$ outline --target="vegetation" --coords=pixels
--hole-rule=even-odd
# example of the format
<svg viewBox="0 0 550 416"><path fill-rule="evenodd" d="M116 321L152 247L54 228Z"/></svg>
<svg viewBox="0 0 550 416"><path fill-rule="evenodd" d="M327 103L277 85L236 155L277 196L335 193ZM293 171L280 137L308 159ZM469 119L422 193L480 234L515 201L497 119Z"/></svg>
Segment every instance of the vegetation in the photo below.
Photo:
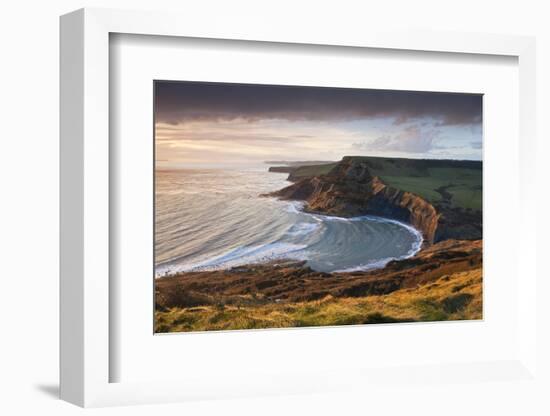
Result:
<svg viewBox="0 0 550 416"><path fill-rule="evenodd" d="M417 194L426 200L436 205L444 203L449 203L451 207L469 209L480 211L482 207L482 199L481 170L464 168L429 168L426 175L421 177L407 176L394 176L382 174L380 177L384 182L393 187Z"/></svg>
<svg viewBox="0 0 550 416"><path fill-rule="evenodd" d="M217 304L183 308L173 308L156 311L156 332L174 332L218 330L270 328L363 324L426 321L482 319L482 272L480 268L464 272L459 272L443 276L438 279L414 288L402 289L385 295L358 297L334 297L329 295L319 300L300 302L289 302L237 305Z"/></svg>
<svg viewBox="0 0 550 416"><path fill-rule="evenodd" d="M436 205L442 205L448 208L457 208L481 211L482 207L482 163L478 161L468 161L388 158L352 156L354 158L366 162L372 174L379 177L388 185L401 190L413 193ZM295 181L303 178L327 174L337 163L297 167L291 173L291 179Z"/></svg>
<svg viewBox="0 0 550 416"><path fill-rule="evenodd" d="M482 163L478 161L424 160L354 156L344 158L342 162L316 165L270 167L272 171L289 172L289 180L297 183L269 195L307 201L312 210L337 215L361 212L374 194L369 192L369 187L380 182L371 181L371 176L378 176L389 188L390 197L382 200L387 206L373 207L393 218L396 201L392 197L414 200L418 209L414 213L415 224L431 236L423 249L412 258L390 262L382 269L349 273L323 273L310 269L304 262L280 261L273 263L246 265L226 270L187 272L155 280L155 332L174 332L367 324L382 323L482 319ZM410 198L390 188L414 193L418 197ZM315 180L301 180L322 175L327 175Z"/></svg>
<svg viewBox="0 0 550 416"><path fill-rule="evenodd" d="M324 164L307 166L300 166L292 169L290 177L292 181L296 181L308 177L316 176L320 175L327 174L338 164L336 163L328 163Z"/></svg>

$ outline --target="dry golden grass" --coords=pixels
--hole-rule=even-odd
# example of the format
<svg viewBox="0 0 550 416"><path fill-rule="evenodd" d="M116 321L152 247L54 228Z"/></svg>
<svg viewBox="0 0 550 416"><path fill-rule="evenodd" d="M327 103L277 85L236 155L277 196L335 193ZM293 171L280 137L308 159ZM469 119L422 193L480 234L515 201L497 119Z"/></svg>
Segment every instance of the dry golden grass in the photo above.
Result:
<svg viewBox="0 0 550 416"><path fill-rule="evenodd" d="M156 312L156 332L175 332L244 329L364 324L376 323L482 319L482 269L473 270L446 275L430 283L411 289L402 289L386 295L376 296L335 298L331 296L315 301L291 303L274 303L252 306L241 306L225 305L178 308Z"/></svg>

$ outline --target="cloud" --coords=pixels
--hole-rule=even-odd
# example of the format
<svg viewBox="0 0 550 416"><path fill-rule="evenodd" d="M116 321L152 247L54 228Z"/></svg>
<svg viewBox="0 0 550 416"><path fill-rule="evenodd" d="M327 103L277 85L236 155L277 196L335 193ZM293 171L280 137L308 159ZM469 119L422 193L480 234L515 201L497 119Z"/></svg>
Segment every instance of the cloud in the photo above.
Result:
<svg viewBox="0 0 550 416"><path fill-rule="evenodd" d="M352 148L362 151L390 151L406 153L427 153L435 147L435 142L439 135L439 131L435 129L423 129L417 125L410 125L400 132L393 134L385 134L378 137L373 140L353 143Z"/></svg>
<svg viewBox="0 0 550 416"><path fill-rule="evenodd" d="M242 120L212 122L208 121L195 121L174 125L157 122L155 126L155 144L157 159L169 159L162 162L193 163L208 161L226 162L239 160L254 163L270 159L301 160L326 158L336 160L346 153L351 142L356 139L355 133L336 126L316 123L290 123L282 121L260 121L256 123L248 123Z"/></svg>
<svg viewBox="0 0 550 416"><path fill-rule="evenodd" d="M482 96L478 94L467 94L335 88L216 83L156 81L155 85L155 116L157 121L172 124L184 123L192 121L225 121L240 120L248 123L263 120L310 121L344 121L377 118L389 118L394 120L394 124L401 125L416 119L431 118L441 126L477 124L481 122L482 112Z"/></svg>

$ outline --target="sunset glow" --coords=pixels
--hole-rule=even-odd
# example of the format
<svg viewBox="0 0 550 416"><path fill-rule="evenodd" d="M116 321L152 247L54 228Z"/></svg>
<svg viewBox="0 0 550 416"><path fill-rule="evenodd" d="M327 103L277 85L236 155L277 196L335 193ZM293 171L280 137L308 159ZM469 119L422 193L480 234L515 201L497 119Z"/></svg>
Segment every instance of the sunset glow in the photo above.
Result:
<svg viewBox="0 0 550 416"><path fill-rule="evenodd" d="M177 167L215 165L258 165L267 160L339 160L347 154L360 155L423 158L467 159L480 160L482 155L482 142L481 95L365 90L175 82L156 82L156 121L155 125L156 159L158 167Z"/></svg>

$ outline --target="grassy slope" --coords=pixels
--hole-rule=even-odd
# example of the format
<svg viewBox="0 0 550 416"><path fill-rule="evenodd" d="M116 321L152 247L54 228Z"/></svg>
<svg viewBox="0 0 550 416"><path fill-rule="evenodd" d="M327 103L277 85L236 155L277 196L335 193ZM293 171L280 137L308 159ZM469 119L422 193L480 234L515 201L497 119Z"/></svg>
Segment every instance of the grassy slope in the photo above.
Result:
<svg viewBox="0 0 550 416"><path fill-rule="evenodd" d="M187 308L174 308L167 311L156 311L156 332L174 332L216 330L270 328L400 322L482 319L482 272L479 268L466 272L460 272L443 276L435 281L415 288L398 290L387 295L377 296L335 298L331 296L316 301L289 303L274 303L258 306L203 306Z"/></svg>
<svg viewBox="0 0 550 416"><path fill-rule="evenodd" d="M383 181L392 187L417 194L428 201L435 204L444 202L443 195L436 190L442 188L451 195L450 206L480 211L482 207L482 171L480 162L441 160L427 160L371 157L360 157L355 158L367 162L373 174L380 177ZM328 173L336 164L326 164L328 165L306 166L296 169L292 174L293 178L310 177Z"/></svg>
<svg viewBox="0 0 550 416"><path fill-rule="evenodd" d="M292 177L297 179L321 175L329 173L330 171L338 163L330 163L328 164L315 165L307 166L301 166L292 171Z"/></svg>
<svg viewBox="0 0 550 416"><path fill-rule="evenodd" d="M387 175L382 172L379 175L384 182L393 187L414 193L422 197L432 203L438 203L442 202L443 196L435 190L446 186L446 191L452 195L451 202L452 207L469 208L475 210L481 210L482 204L481 170L462 168L428 168L426 176Z"/></svg>

